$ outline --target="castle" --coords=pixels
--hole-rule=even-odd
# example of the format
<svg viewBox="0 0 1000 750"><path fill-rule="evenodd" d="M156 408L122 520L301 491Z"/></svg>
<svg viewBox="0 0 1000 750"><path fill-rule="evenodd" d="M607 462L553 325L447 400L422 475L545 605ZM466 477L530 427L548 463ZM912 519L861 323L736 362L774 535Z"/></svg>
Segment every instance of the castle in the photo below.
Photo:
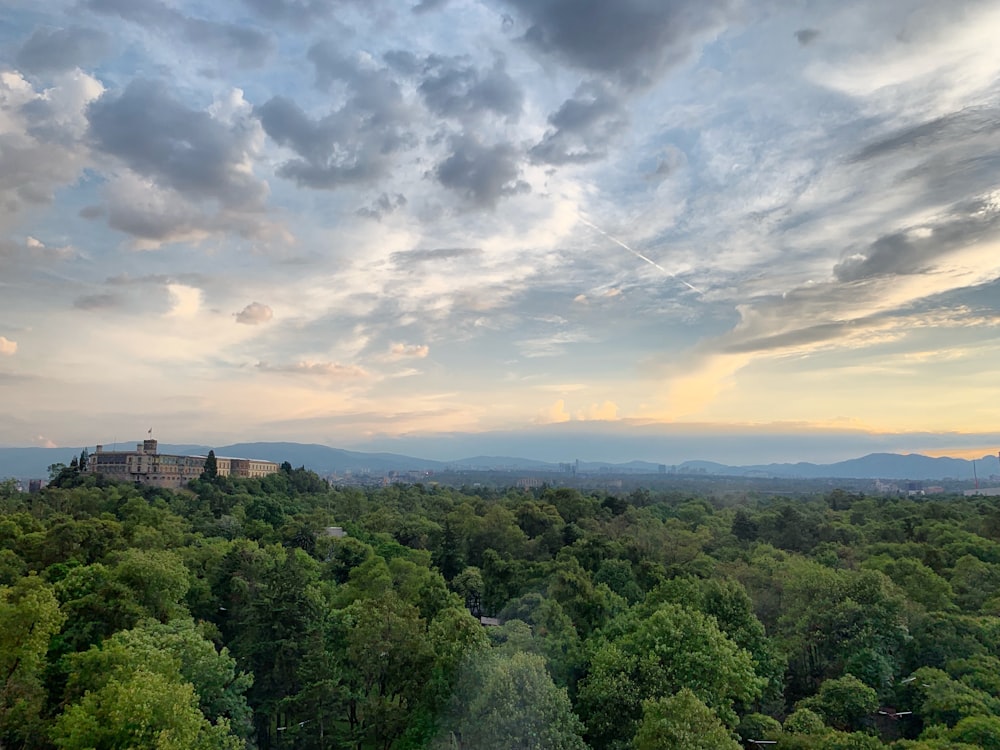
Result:
<svg viewBox="0 0 1000 750"><path fill-rule="evenodd" d="M158 453L158 442L154 439L148 439L137 445L135 451L106 451L102 445L97 445L94 454L89 457L86 469L88 473L102 474L109 479L160 487L175 488L182 487L203 473L207 456L184 456ZM216 457L218 476L257 478L276 473L280 467L276 462L244 458Z"/></svg>

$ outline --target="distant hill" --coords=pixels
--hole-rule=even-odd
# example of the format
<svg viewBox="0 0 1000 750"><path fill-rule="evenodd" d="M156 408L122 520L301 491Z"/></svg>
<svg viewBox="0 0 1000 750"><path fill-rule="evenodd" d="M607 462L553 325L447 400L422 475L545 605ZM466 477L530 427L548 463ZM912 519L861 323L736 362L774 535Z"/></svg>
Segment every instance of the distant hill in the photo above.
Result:
<svg viewBox="0 0 1000 750"><path fill-rule="evenodd" d="M946 457L934 458L916 454L873 453L862 457L831 464L797 463L779 463L734 467L711 462L697 461L686 462L678 467L679 472L695 471L709 474L747 476L766 476L780 478L820 479L824 478L885 479L914 480L973 479L972 461ZM981 460L983 476L997 472L996 457L987 455Z"/></svg>
<svg viewBox="0 0 1000 750"><path fill-rule="evenodd" d="M278 462L288 461L295 467L304 466L321 474L368 473L379 475L392 471L492 470L546 473L564 471L565 465L512 456L478 456L450 461L437 461L390 453L369 453L344 450L322 445L287 442L253 442L213 447L217 455L263 459ZM950 478L970 481L973 476L972 461L953 458L933 458L917 454L872 453L863 457L830 464L800 463L778 463L743 466L730 466L716 462L693 460L667 468L671 473L800 479L875 479L929 481ZM54 463L67 463L81 452L82 447L68 448L0 448L0 478L11 477L26 479L47 477L47 466ZM579 473L658 473L660 465L645 461L614 463L593 461L574 464ZM203 456L210 450L209 446L190 444L160 444L160 452ZM980 463L980 478L998 471L996 456L985 456ZM131 448L137 441L117 443L119 449Z"/></svg>
<svg viewBox="0 0 1000 750"><path fill-rule="evenodd" d="M363 453L334 448L317 444L302 444L285 442L269 443L259 442L236 444L214 448L217 455L260 459L278 462L288 461L295 467L302 466L322 474L367 471L381 473L391 471L431 470L443 470L447 464L436 461L388 453Z"/></svg>

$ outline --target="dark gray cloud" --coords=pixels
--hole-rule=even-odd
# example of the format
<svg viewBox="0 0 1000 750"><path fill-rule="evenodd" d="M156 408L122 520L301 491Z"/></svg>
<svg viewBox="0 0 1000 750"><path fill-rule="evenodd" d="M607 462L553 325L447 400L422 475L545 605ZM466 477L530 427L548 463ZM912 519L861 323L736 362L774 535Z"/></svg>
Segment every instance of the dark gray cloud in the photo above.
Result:
<svg viewBox="0 0 1000 750"><path fill-rule="evenodd" d="M604 84L597 82L586 82L579 87L572 98L567 100L547 119L552 127L529 152L533 160L556 165L571 163L587 163L605 157L609 143L627 126L627 117L620 99Z"/></svg>
<svg viewBox="0 0 1000 750"><path fill-rule="evenodd" d="M203 214L180 202L170 205L157 205L152 211L150 206L123 200L119 197L110 199L108 209L108 226L133 237L158 243L188 239L195 240L204 234L225 229L224 225L213 225Z"/></svg>
<svg viewBox="0 0 1000 750"><path fill-rule="evenodd" d="M820 36L820 30L809 28L805 28L796 31L794 35L798 43L802 46L807 46Z"/></svg>
<svg viewBox="0 0 1000 750"><path fill-rule="evenodd" d="M269 36L254 28L190 17L158 0L87 0L86 7L95 12L104 15L113 15L161 33L171 33L187 42L224 60L235 60L240 66L251 67L261 65L273 51L275 45Z"/></svg>
<svg viewBox="0 0 1000 750"><path fill-rule="evenodd" d="M245 170L246 155L251 148L252 135L246 123L225 124L205 112L192 109L171 95L162 82L136 79L121 94L107 93L88 108L91 140L97 149L119 158L136 173L192 198L217 200L224 207L250 211L260 207L267 192L266 185Z"/></svg>
<svg viewBox="0 0 1000 750"><path fill-rule="evenodd" d="M833 281L796 288L782 295L757 299L743 309L741 323L716 342L717 351L728 353L765 352L825 343L883 328L897 329L919 325L921 319L931 320L933 325L983 324L983 315L961 310L939 313L936 318L916 308L918 300L911 300L894 309L878 309L890 285L900 278L918 274L930 277L940 269L947 269L949 254L1000 236L1000 210L987 199L953 205L949 217L932 226L925 226L913 231L885 234L835 266ZM875 312L858 314L851 311L866 308Z"/></svg>
<svg viewBox="0 0 1000 750"><path fill-rule="evenodd" d="M444 261L467 258L478 258L484 253L481 248L434 248L432 249L413 249L408 251L394 252L390 257L390 261L398 267L410 267L430 262Z"/></svg>
<svg viewBox="0 0 1000 750"><path fill-rule="evenodd" d="M484 113L499 115L515 121L521 114L524 96L523 91L506 72L504 60L499 57L491 68L482 70L473 65L467 57L449 57L431 54L422 61L423 77L418 89L426 105L432 112L445 117L457 118Z"/></svg>
<svg viewBox="0 0 1000 750"><path fill-rule="evenodd" d="M444 7L448 2L450 0L422 0L412 7L412 11L418 14L440 9Z"/></svg>
<svg viewBox="0 0 1000 750"><path fill-rule="evenodd" d="M100 205L88 205L79 210L78 215L82 218L92 220L106 216L107 211L105 207Z"/></svg>
<svg viewBox="0 0 1000 750"><path fill-rule="evenodd" d="M520 153L509 144L502 143L492 146L485 146L472 136L462 135L451 138L451 154L438 165L434 174L438 181L445 187L461 195L470 205L480 208L494 208L501 198L522 193L530 192L530 185L519 178Z"/></svg>
<svg viewBox="0 0 1000 750"><path fill-rule="evenodd" d="M859 330L872 321L867 318L847 321L836 321L812 325L772 335L767 335L739 341L726 346L721 350L727 354L749 353L782 349L819 343L840 338L853 329Z"/></svg>
<svg viewBox="0 0 1000 750"><path fill-rule="evenodd" d="M862 251L853 254L835 266L834 274L839 281L848 282L889 275L905 275L925 272L933 262L946 255L1000 233L1000 214L985 202L977 201L955 207L955 216L937 226L924 228L920 233L895 232L879 238Z"/></svg>
<svg viewBox="0 0 1000 750"><path fill-rule="evenodd" d="M926 152L929 147L949 147L959 142L982 136L994 136L1000 129L1000 110L994 107L974 107L955 112L920 124L899 130L888 136L875 141L866 146L853 157L853 161L858 162L889 156L901 151L913 151Z"/></svg>
<svg viewBox="0 0 1000 750"><path fill-rule="evenodd" d="M390 195L383 192L379 196L370 206L360 208L356 210L356 215L380 221L385 216L406 205L407 200L404 195L397 193Z"/></svg>
<svg viewBox="0 0 1000 750"><path fill-rule="evenodd" d="M122 302L121 298L113 294L94 294L79 297L73 303L73 307L77 309L89 311L95 310L110 309L120 306Z"/></svg>
<svg viewBox="0 0 1000 750"><path fill-rule="evenodd" d="M658 79L665 71L689 58L694 50L698 36L725 23L734 4L731 0L619 0L615 3L604 0L505 0L527 19L526 42L539 51L556 57L576 67L611 77L630 87L646 85Z"/></svg>
<svg viewBox="0 0 1000 750"><path fill-rule="evenodd" d="M656 167L648 177L653 180L661 181L670 177L687 164L687 157L685 153L678 148L671 145L666 148L658 159Z"/></svg>
<svg viewBox="0 0 1000 750"><path fill-rule="evenodd" d="M329 17L332 13L336 4L335 0L244 0L245 4L261 16L271 21L276 21L288 23L294 26L303 27L316 20Z"/></svg>
<svg viewBox="0 0 1000 750"><path fill-rule="evenodd" d="M256 110L266 133L278 143L291 149L300 157L284 163L277 169L280 175L295 181L300 185L320 189L334 189L346 185L370 182L386 174L395 154L416 144L415 139L408 129L410 115L399 86L388 69L370 69L342 57L333 43L320 43L311 48L307 56L315 65L317 86L324 90L337 83L345 86L350 95L343 106L318 119L311 118L294 101L277 95Z"/></svg>
<svg viewBox="0 0 1000 750"><path fill-rule="evenodd" d="M98 30L80 27L71 27L64 29L37 29L21 48L16 57L16 62L20 69L30 73L48 73L64 71L79 67L87 67L97 62L108 52L110 39L107 34Z"/></svg>
<svg viewBox="0 0 1000 750"><path fill-rule="evenodd" d="M175 275L157 274L149 274L136 277L125 274L121 274L105 279L108 285L124 286L150 284L161 285L178 283L202 287L208 283L209 279L202 274L192 273L183 273Z"/></svg>

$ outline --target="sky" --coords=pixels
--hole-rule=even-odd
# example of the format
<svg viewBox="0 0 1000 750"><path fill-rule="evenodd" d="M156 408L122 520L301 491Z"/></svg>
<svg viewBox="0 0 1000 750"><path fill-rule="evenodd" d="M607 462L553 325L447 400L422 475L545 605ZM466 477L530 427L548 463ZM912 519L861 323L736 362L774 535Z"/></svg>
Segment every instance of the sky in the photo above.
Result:
<svg viewBox="0 0 1000 750"><path fill-rule="evenodd" d="M580 434L597 441L719 437L733 460L845 458L867 449L994 453L1000 441L1000 80L1000 5L993 0L223 0L5 0L0 26L0 445L89 445L153 433L170 443L287 440L460 457L485 444L507 452ZM630 456L668 462L709 457L711 439L698 455Z"/></svg>

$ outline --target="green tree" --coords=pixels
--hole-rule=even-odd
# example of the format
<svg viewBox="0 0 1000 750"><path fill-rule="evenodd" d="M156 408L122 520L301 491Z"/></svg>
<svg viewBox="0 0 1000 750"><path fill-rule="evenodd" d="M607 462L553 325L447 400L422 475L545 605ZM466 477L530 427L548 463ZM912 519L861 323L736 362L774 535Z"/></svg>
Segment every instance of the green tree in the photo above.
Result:
<svg viewBox="0 0 1000 750"><path fill-rule="evenodd" d="M506 657L495 656L476 659L467 663L455 694L456 698L436 747L472 750L587 750L581 736L583 726L573 711L565 689L556 687L547 672L542 658L532 654L519 653Z"/></svg>
<svg viewBox="0 0 1000 750"><path fill-rule="evenodd" d="M71 667L66 696L74 700L105 687L111 679L140 667L160 674L173 681L190 683L194 688L200 710L214 724L225 718L239 735L248 736L252 729L251 715L244 694L252 683L252 676L236 670L236 663L225 648L218 652L214 645L190 619L177 619L165 624L151 619L130 630L117 632L101 644L82 653L70 655L67 660Z"/></svg>
<svg viewBox="0 0 1000 750"><path fill-rule="evenodd" d="M3 681L0 685L0 747L26 747L39 740L44 733L41 715L45 700L42 679L50 638L59 630L65 619L50 586L35 576L19 579L14 586L0 588L0 677Z"/></svg>
<svg viewBox="0 0 1000 750"><path fill-rule="evenodd" d="M636 733L633 744L636 750L673 750L681 748L685 750L740 750L740 745L721 721L690 689L684 688L673 696L644 701L642 705L642 720Z"/></svg>
<svg viewBox="0 0 1000 750"><path fill-rule="evenodd" d="M146 550L131 548L120 554L119 561L112 572L112 579L126 586L133 592L134 601L143 606L150 615L164 622L183 611L183 600L190 586L190 573L177 553L166 550Z"/></svg>
<svg viewBox="0 0 1000 750"><path fill-rule="evenodd" d="M735 726L737 719L733 702L749 703L761 694L764 681L756 675L752 655L737 646L720 631L715 619L670 603L664 603L649 618L633 612L618 624L626 632L597 650L590 666L589 674L580 684L578 700L592 743L600 747L619 748L628 746L642 716L642 700L667 697L685 688L691 689L700 700L712 708L727 726Z"/></svg>
<svg viewBox="0 0 1000 750"><path fill-rule="evenodd" d="M972 716L961 719L949 733L949 737L956 741L965 743L986 750L1000 750L1000 717L994 716Z"/></svg>
<svg viewBox="0 0 1000 750"><path fill-rule="evenodd" d="M878 710L879 703L876 691L852 675L848 674L840 678L823 681L817 695L800 701L796 707L812 709L822 715L830 725L838 729L845 730L860 728L865 719Z"/></svg>
<svg viewBox="0 0 1000 750"><path fill-rule="evenodd" d="M218 462L214 450L210 450L206 458L201 478L207 480L215 480L218 476Z"/></svg>
<svg viewBox="0 0 1000 750"><path fill-rule="evenodd" d="M56 722L53 739L60 750L91 750L95 748L153 748L157 750L239 750L246 745L229 732L228 723L224 720L212 725L198 709L198 699L191 684L172 680L160 673L139 668L134 670L123 670L112 676L102 688L86 694L80 701L69 706Z"/></svg>
<svg viewBox="0 0 1000 750"><path fill-rule="evenodd" d="M416 607L403 603L394 592L390 591L375 599L359 599L344 610L342 624L345 630L342 672L345 678L346 717L353 739L361 746L388 748L406 732L412 710L420 704L432 672L433 656L426 634L426 626Z"/></svg>

